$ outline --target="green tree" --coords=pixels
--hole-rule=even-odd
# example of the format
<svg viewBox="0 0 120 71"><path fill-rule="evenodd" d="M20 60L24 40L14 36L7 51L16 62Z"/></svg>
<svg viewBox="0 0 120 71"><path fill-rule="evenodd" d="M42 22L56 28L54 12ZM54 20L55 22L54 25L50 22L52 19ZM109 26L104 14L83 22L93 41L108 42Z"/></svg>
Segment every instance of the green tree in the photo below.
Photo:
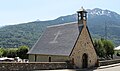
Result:
<svg viewBox="0 0 120 71"><path fill-rule="evenodd" d="M4 52L2 56L5 57L7 57L8 51L9 50L4 48L3 50Z"/></svg>
<svg viewBox="0 0 120 71"><path fill-rule="evenodd" d="M113 43L109 40L102 39L100 40L96 40L94 41L94 45L96 52L99 57L109 58L109 57L113 58L114 51L114 47Z"/></svg>
<svg viewBox="0 0 120 71"><path fill-rule="evenodd" d="M4 53L4 48L0 48L0 57L2 57Z"/></svg>
<svg viewBox="0 0 120 71"><path fill-rule="evenodd" d="M29 49L27 46L20 46L17 51L18 58L19 57L23 59L28 59L28 57L27 53Z"/></svg>
<svg viewBox="0 0 120 71"><path fill-rule="evenodd" d="M5 56L9 57L12 57L13 58L17 56L17 48L8 48L7 51L7 55Z"/></svg>
<svg viewBox="0 0 120 71"><path fill-rule="evenodd" d="M109 40L103 40L102 42L104 45L104 47L106 51L106 57L109 58L109 57L113 58L114 51L114 47L113 43Z"/></svg>
<svg viewBox="0 0 120 71"><path fill-rule="evenodd" d="M96 52L99 57L105 57L106 52L103 46L103 42L102 44L101 40L97 40L99 41L95 40L94 43L95 48Z"/></svg>

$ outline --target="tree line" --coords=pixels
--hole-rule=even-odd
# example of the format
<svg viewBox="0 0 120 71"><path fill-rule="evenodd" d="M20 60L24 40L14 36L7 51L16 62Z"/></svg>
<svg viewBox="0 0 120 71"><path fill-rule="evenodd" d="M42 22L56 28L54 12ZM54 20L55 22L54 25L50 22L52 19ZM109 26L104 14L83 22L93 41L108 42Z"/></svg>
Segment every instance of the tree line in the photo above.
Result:
<svg viewBox="0 0 120 71"><path fill-rule="evenodd" d="M12 58L19 57L22 59L28 59L28 57L27 53L29 49L29 47L25 46L21 46L17 48L0 48L0 57L8 57Z"/></svg>
<svg viewBox="0 0 120 71"><path fill-rule="evenodd" d="M97 54L99 58L105 58L105 59L109 58L113 58L114 50L114 44L111 42L113 41L102 39L98 40L94 40L94 46ZM23 59L28 59L28 57L27 53L29 49L29 47L25 46L21 46L17 48L0 48L0 57L10 57L14 58L15 57L19 57Z"/></svg>

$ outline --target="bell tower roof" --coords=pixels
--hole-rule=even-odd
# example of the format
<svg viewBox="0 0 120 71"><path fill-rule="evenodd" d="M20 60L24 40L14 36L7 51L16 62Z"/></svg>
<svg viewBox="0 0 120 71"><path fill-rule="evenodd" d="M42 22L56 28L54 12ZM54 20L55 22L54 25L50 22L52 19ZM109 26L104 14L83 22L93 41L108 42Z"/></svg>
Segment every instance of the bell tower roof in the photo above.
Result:
<svg viewBox="0 0 120 71"><path fill-rule="evenodd" d="M83 12L87 13L87 12L82 6L81 8L78 12L77 10L78 13Z"/></svg>

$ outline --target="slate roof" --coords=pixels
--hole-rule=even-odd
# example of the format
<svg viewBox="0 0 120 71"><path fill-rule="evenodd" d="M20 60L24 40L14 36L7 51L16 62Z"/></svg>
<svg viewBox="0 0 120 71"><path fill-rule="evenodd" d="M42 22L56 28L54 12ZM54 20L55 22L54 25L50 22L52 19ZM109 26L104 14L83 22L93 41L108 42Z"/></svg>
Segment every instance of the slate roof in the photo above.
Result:
<svg viewBox="0 0 120 71"><path fill-rule="evenodd" d="M81 25L78 29L78 24L76 23L67 23L69 24L64 24L60 25L52 26L47 27L47 28L43 34L38 40L36 43L31 49L28 53L29 54L40 54L55 55L62 55L69 56L74 46L79 35L79 33L82 29L83 25Z"/></svg>

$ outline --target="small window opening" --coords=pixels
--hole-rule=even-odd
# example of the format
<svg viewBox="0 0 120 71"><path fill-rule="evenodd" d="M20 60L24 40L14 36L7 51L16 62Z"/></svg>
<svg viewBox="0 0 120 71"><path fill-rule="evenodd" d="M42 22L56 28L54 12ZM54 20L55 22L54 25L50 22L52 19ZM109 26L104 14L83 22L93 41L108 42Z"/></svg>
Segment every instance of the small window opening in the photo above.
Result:
<svg viewBox="0 0 120 71"><path fill-rule="evenodd" d="M49 57L49 62L51 62L51 57Z"/></svg>
<svg viewBox="0 0 120 71"><path fill-rule="evenodd" d="M37 60L37 55L35 55L35 63Z"/></svg>

